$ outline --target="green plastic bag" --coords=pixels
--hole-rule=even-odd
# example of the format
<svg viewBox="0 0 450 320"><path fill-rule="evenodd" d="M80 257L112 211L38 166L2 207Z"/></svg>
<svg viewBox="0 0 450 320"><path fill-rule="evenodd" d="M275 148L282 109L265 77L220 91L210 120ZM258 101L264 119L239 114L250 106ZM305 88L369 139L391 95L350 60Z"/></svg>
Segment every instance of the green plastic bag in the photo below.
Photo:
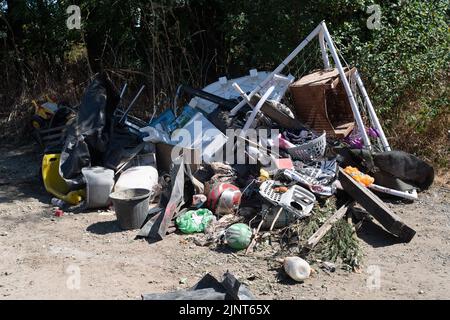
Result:
<svg viewBox="0 0 450 320"><path fill-rule="evenodd" d="M195 210L188 211L183 214L176 219L176 223L180 231L186 234L188 234L204 232L205 228L214 217L211 211L207 209L201 209Z"/></svg>

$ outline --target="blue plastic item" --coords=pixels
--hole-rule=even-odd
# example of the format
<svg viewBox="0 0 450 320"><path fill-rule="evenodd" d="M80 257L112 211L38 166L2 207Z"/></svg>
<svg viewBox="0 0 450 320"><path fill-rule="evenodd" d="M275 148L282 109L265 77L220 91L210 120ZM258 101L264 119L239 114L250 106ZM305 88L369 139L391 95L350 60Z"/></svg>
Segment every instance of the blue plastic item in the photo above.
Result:
<svg viewBox="0 0 450 320"><path fill-rule="evenodd" d="M172 132L177 129L180 128L184 127L189 121L198 111L190 106L189 105L185 105L181 113L176 119L169 127L170 132Z"/></svg>
<svg viewBox="0 0 450 320"><path fill-rule="evenodd" d="M158 117L153 119L149 124L151 126L159 129L168 133L172 132L171 131L168 127L173 126L173 124L176 119L175 115L171 109L167 109L160 115Z"/></svg>

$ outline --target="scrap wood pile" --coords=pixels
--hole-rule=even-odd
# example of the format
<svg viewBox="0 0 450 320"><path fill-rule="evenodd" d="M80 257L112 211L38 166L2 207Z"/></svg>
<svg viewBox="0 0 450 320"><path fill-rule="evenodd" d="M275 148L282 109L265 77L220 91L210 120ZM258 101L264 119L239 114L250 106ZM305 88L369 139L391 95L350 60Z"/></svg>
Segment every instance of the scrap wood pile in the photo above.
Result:
<svg viewBox="0 0 450 320"><path fill-rule="evenodd" d="M88 87L79 107L61 109L53 105L52 119L59 115L55 125L60 131L56 141L46 145L41 168L46 190L56 197L52 202L65 210L86 210L113 206L121 229L140 229L137 236L147 238L152 242L162 240L169 233L195 234L195 243L202 246L225 246L251 254L268 238L279 241L282 249L281 255L293 255L330 261L340 260L349 267L358 267L360 252L355 233L359 221L371 217L402 242L409 242L416 233L379 198L392 197L409 201L417 199L417 192L428 188L433 183L433 168L412 155L399 151L392 151L356 67L343 67L325 23L321 23L273 72L250 71L249 75L234 79L222 78L200 90L181 84L171 106L157 116L143 120L129 114L141 94L143 86L128 106L123 105L126 84L119 93L106 74L97 75ZM322 53L324 67L299 78L282 74L283 69L316 37ZM283 259L286 272L293 278L300 281L310 275L309 265L297 256ZM53 129L48 119L44 119L45 129ZM43 129L35 125L38 136ZM190 101L181 106L183 100Z"/></svg>

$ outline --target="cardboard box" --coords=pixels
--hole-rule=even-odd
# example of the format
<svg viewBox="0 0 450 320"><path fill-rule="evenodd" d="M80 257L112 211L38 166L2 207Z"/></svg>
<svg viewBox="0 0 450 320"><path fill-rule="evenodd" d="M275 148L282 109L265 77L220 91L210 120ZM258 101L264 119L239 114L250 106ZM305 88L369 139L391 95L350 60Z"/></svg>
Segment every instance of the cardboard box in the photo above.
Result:
<svg viewBox="0 0 450 320"><path fill-rule="evenodd" d="M354 116L344 87L341 80L337 68L330 70L320 70L305 76L290 85L290 90L294 102L295 112L299 120L312 129L318 132L326 131L327 135L333 137L344 138L351 132L355 125ZM346 74L348 78L357 70L353 68L350 70L346 69Z"/></svg>

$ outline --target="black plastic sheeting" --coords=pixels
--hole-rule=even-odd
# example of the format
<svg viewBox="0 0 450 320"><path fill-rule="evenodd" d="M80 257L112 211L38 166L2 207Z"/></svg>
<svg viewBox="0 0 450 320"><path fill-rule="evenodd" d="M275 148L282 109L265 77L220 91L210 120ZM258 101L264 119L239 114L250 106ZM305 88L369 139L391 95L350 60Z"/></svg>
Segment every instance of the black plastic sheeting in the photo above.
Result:
<svg viewBox="0 0 450 320"><path fill-rule="evenodd" d="M255 298L251 292L234 277L231 273L228 272L223 275L223 280L220 282L210 274L206 274L198 283L188 290L181 290L174 292L158 294L146 294L142 295L143 300L255 300Z"/></svg>
<svg viewBox="0 0 450 320"><path fill-rule="evenodd" d="M96 76L86 89L77 114L77 118L73 125L69 128L66 140L61 154L60 169L60 174L68 184L70 190L77 190L85 187L85 182L81 172L83 167L99 166L115 170L122 162L131 158L141 150L143 145L138 137L129 133L126 128L118 126L114 118L114 113L120 101L120 97L118 92L107 75L103 73Z"/></svg>
<svg viewBox="0 0 450 320"><path fill-rule="evenodd" d="M362 167L369 174L375 178L375 182L382 186L403 191L407 191L416 187L422 190L428 189L432 184L434 180L434 171L433 167L415 156L402 151L394 151L374 153L367 151L352 149L339 149L338 152L345 160L340 165L344 167L348 165Z"/></svg>
<svg viewBox="0 0 450 320"><path fill-rule="evenodd" d="M390 152L376 153L373 158L375 167L379 168L383 172L399 179L405 182L416 186L422 190L428 189L432 184L434 180L434 171L433 167L415 156L402 151L388 151Z"/></svg>
<svg viewBox="0 0 450 320"><path fill-rule="evenodd" d="M144 224L137 236L147 238L152 242L161 241L166 235L169 227L172 220L177 217L181 209L185 205L190 206L194 192L194 187L192 182L193 176L189 165L185 165L182 158L179 163L172 168L171 175L171 184L165 186L164 194L160 199L159 208L165 208L158 211ZM170 189L170 196L168 196L168 192Z"/></svg>

